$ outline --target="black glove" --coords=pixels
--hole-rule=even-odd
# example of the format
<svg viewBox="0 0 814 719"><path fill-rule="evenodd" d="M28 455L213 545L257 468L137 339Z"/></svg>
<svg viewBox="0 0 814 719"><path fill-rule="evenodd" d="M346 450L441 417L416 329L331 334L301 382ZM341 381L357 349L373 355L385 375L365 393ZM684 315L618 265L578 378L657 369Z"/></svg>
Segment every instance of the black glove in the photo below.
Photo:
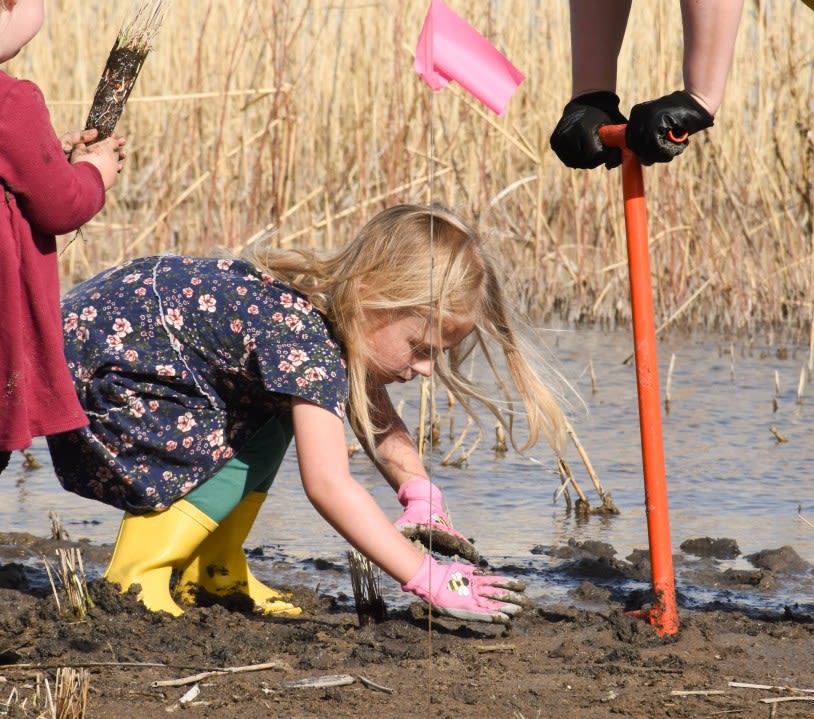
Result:
<svg viewBox="0 0 814 719"><path fill-rule="evenodd" d="M604 146L598 135L598 128L604 125L615 125L628 122L618 109L619 99L614 93L607 91L598 91L577 96L565 106L563 113L550 138L551 147L566 166L578 169L592 169L603 163L609 170L621 164L621 151L617 148L611 148Z"/></svg>
<svg viewBox="0 0 814 719"><path fill-rule="evenodd" d="M651 101L638 104L632 108L625 135L626 144L639 158L642 164L651 165L655 162L669 162L676 156L682 153L688 144L687 136L712 126L714 122L713 116L688 93L682 90ZM676 142L667 135L671 129L674 137L679 138L684 137L682 141Z"/></svg>

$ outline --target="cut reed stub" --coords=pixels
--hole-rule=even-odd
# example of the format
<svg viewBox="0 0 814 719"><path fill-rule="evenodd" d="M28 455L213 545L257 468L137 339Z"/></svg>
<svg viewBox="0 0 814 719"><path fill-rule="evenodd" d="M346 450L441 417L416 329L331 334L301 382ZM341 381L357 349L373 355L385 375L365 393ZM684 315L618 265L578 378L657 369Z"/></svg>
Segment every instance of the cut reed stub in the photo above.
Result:
<svg viewBox="0 0 814 719"><path fill-rule="evenodd" d="M138 10L133 20L121 28L109 54L94 96L94 99L86 120L85 129L98 129L97 141L102 140L112 135L119 120L132 90L163 19L163 0L151 0Z"/></svg>

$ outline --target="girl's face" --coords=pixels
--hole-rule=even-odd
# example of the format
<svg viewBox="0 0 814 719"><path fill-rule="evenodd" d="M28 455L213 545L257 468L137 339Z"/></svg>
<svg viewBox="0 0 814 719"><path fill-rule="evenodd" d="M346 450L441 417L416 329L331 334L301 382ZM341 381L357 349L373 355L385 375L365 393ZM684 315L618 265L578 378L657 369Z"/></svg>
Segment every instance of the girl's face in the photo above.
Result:
<svg viewBox="0 0 814 719"><path fill-rule="evenodd" d="M0 4L0 62L4 62L14 57L41 29L44 19L44 0L17 0L13 2L7 1Z"/></svg>
<svg viewBox="0 0 814 719"><path fill-rule="evenodd" d="M405 316L395 319L380 313L368 313L367 321L366 341L374 362L370 372L376 381L382 384L411 381L416 375L429 376L433 370L434 358L438 353L457 345L474 329L474 325L468 323L447 332L441 338L436 328L432 332L426 319L414 316Z"/></svg>

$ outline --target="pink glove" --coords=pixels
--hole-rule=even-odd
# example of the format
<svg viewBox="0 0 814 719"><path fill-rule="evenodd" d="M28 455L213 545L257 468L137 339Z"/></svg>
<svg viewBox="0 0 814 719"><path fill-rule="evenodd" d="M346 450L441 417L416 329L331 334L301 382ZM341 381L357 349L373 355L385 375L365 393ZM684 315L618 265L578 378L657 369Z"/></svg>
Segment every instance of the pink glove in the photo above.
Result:
<svg viewBox="0 0 814 719"><path fill-rule="evenodd" d="M409 539L418 541L428 548L448 556L458 556L476 564L480 558L477 549L464 535L454 529L448 516L443 510L443 499L440 489L424 478L411 479L400 487L397 497L405 509L400 518L395 521L394 526L402 532Z"/></svg>
<svg viewBox="0 0 814 719"><path fill-rule="evenodd" d="M408 481L400 487L397 497L404 509L402 515L395 521L394 526L400 530L416 527L424 527L449 534L468 543L468 539L462 534L454 529L449 518L443 509L443 497L440 489L429 481L421 478L417 478Z"/></svg>
<svg viewBox="0 0 814 719"><path fill-rule="evenodd" d="M465 620L509 624L511 617L521 611L527 600L520 594L525 588L524 583L505 577L479 574L476 567L460 563L442 565L427 554L420 569L412 579L402 586L402 590L412 592L430 604L437 613Z"/></svg>

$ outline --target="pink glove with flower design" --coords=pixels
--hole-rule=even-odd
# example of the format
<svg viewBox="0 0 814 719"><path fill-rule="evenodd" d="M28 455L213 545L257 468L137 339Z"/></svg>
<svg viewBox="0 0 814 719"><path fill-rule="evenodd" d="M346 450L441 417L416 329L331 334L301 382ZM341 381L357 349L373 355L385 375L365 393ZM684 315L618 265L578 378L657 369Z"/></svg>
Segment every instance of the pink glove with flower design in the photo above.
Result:
<svg viewBox="0 0 814 719"><path fill-rule="evenodd" d="M410 539L416 539L426 546L450 556L458 555L474 563L479 561L479 554L470 541L462 534L453 528L450 519L443 509L444 503L441 490L430 481L422 478L415 478L402 485L398 491L397 498L404 508L402 515L394 522L394 526Z"/></svg>
<svg viewBox="0 0 814 719"><path fill-rule="evenodd" d="M510 578L483 574L475 567L459 563L443 565L427 554L420 569L412 579L402 586L402 590L412 592L428 603L437 613L464 620L509 624L512 617L522 610L523 606L528 603L525 597L518 593L525 589L525 584Z"/></svg>

